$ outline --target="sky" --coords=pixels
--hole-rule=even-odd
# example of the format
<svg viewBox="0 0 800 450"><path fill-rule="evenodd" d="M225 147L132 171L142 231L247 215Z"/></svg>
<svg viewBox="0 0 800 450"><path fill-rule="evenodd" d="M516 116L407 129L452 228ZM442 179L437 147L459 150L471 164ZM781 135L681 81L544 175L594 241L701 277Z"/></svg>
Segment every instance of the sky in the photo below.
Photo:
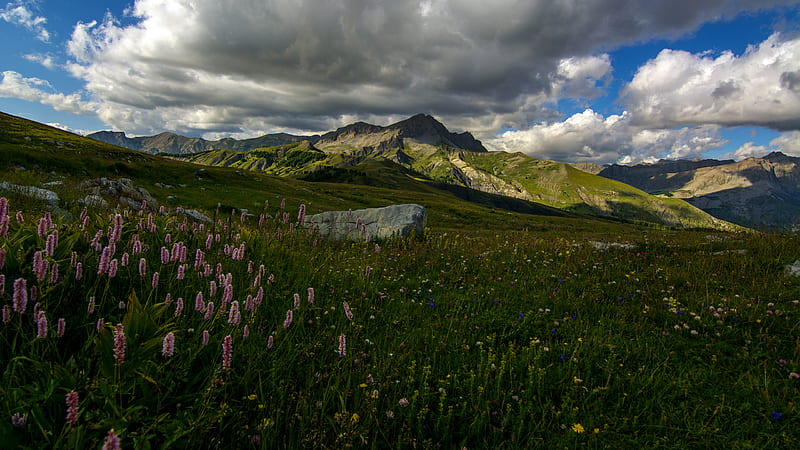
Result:
<svg viewBox="0 0 800 450"><path fill-rule="evenodd" d="M384 126L418 113L432 114L452 131L473 133L489 150L525 153L534 157L566 162L631 163L683 158L745 159L777 151L800 157L800 2L779 0L313 0L0 0L0 111L85 134L101 130L125 131L129 136L151 135L166 131L209 139L253 137L276 132L307 134L323 132L358 121Z"/></svg>

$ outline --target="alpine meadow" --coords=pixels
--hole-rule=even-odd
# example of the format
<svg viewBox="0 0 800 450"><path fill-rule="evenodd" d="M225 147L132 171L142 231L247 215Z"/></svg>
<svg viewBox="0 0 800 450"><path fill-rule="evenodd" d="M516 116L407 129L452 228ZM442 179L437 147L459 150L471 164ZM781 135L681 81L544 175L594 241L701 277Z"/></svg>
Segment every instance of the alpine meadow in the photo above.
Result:
<svg viewBox="0 0 800 450"><path fill-rule="evenodd" d="M4 114L0 128L0 295L3 310L0 328L0 442L4 448L571 448L787 448L795 445L800 427L800 280L790 266L800 257L800 240L789 232L764 233L718 221L689 227L504 196L447 183L409 160L405 165L375 157L282 176L260 170L198 163L121 148ZM405 203L422 204L429 214L423 234L380 240L336 241L322 238L304 220L304 215ZM306 148L288 168L344 155ZM491 156L471 152L458 159L488 177ZM571 168L563 169L584 193L597 179ZM642 192L626 186L635 197L656 204ZM698 220L707 217L686 204Z"/></svg>

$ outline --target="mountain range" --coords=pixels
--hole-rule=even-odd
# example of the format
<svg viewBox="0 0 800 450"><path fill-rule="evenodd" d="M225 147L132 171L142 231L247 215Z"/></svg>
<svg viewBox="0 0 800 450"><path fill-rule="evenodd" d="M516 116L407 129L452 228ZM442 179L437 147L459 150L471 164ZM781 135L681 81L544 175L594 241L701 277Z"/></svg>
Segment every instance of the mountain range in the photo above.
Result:
<svg viewBox="0 0 800 450"><path fill-rule="evenodd" d="M685 160L671 161L663 160L652 164L614 165L592 169L599 175L637 187L648 193L662 197L679 198L721 219L747 227L758 229L796 230L800 228L800 158L788 156L779 152L773 152L761 158L748 158L741 161L725 160Z"/></svg>
<svg viewBox="0 0 800 450"><path fill-rule="evenodd" d="M681 199L657 197L627 184L580 170L564 163L533 158L521 153L490 152L468 132L453 133L431 115L419 114L386 127L358 122L321 135L303 136L272 134L253 139L208 141L165 133L150 137L127 138L123 133L102 132L91 134L91 138L116 145L204 165L231 167L314 181L359 183L398 189L406 188L409 182L425 182L465 198L475 195L475 191L518 199L571 213L585 214L629 221L655 223L674 227L732 229L737 227L710 215Z"/></svg>

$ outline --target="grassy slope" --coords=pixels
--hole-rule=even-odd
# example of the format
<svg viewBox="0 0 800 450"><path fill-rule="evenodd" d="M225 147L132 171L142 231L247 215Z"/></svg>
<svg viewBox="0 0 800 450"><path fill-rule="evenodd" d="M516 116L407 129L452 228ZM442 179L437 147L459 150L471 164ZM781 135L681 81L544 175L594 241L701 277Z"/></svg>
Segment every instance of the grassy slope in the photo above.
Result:
<svg viewBox="0 0 800 450"><path fill-rule="evenodd" d="M311 182L224 167L203 166L120 148L20 118L0 113L0 180L18 184L40 186L44 182L63 181L64 185L54 189L77 210L76 200L86 194L72 188L83 180L101 177L124 177L133 179L136 185L146 189L163 204L169 207L179 206L210 211L220 204L237 209L259 210L266 199L273 203L284 198L291 204L306 203L309 214L330 210L355 209L401 203L418 203L429 209L429 223L441 229L464 228L518 229L542 227L558 227L566 231L580 229L601 229L620 234L626 227L612 221L554 216L553 212L546 212L547 216L520 214L463 200L455 193L451 193L397 171L397 166L388 161L371 160L357 166L358 184ZM393 186L387 189L376 184ZM237 156L226 152L228 158Z"/></svg>
<svg viewBox="0 0 800 450"><path fill-rule="evenodd" d="M613 215L625 219L661 223L684 227L720 227L724 229L737 229L684 202L673 199L667 200L655 197L628 185L584 172L562 163L531 158L519 153L515 154L496 152L487 154L464 153L464 157L472 166L504 179L517 181L529 191L537 201L566 210L587 214Z"/></svg>

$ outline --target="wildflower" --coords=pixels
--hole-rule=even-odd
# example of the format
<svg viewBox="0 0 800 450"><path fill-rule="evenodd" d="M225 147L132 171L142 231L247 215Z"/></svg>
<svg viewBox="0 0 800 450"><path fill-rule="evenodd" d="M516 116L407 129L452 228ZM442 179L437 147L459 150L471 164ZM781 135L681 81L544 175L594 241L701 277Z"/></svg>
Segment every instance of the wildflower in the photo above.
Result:
<svg viewBox="0 0 800 450"><path fill-rule="evenodd" d="M229 370L231 366L232 348L232 339L230 335L226 335L223 340L222 347L223 356L222 354L222 365L224 369Z"/></svg>
<svg viewBox="0 0 800 450"><path fill-rule="evenodd" d="M788 377L792 380L800 380L800 373L795 372L791 372Z"/></svg>
<svg viewBox="0 0 800 450"><path fill-rule="evenodd" d="M247 338L248 337L250 332L249 330L249 326L247 325L245 325L243 329L243 338Z"/></svg>
<svg viewBox="0 0 800 450"><path fill-rule="evenodd" d="M213 316L214 308L214 304L213 302L209 302L206 304L206 308L204 316L205 321L206 320L210 320Z"/></svg>
<svg viewBox="0 0 800 450"><path fill-rule="evenodd" d="M11 310L9 306L10 305L4 305L2 311L2 322L6 324L10 322L10 314Z"/></svg>
<svg viewBox="0 0 800 450"><path fill-rule="evenodd" d="M204 311L205 309L205 303L203 299L203 295L201 291L197 291L199 292L196 294L195 305L195 310L198 311Z"/></svg>
<svg viewBox="0 0 800 450"><path fill-rule="evenodd" d="M346 335L343 333L339 335L338 342L338 352L340 356L346 356Z"/></svg>
<svg viewBox="0 0 800 450"><path fill-rule="evenodd" d="M0 248L0 269L2 269L4 265L6 257L6 252L5 248Z"/></svg>
<svg viewBox="0 0 800 450"><path fill-rule="evenodd" d="M270 349L272 348L274 343L274 339L273 335L271 335L268 337L267 344L267 348Z"/></svg>
<svg viewBox="0 0 800 450"><path fill-rule="evenodd" d="M174 317L177 317L181 315L183 307L183 299L179 297L176 301L176 308L174 313Z"/></svg>
<svg viewBox="0 0 800 450"><path fill-rule="evenodd" d="M299 309L300 303L300 296L298 293L294 293L293 296L294 308L295 310Z"/></svg>
<svg viewBox="0 0 800 450"><path fill-rule="evenodd" d="M344 311L345 314L348 319L351 320L353 319L353 314L350 308L348 303L345 301L342 302L342 303Z"/></svg>
<svg viewBox="0 0 800 450"><path fill-rule="evenodd" d="M63 318L59 318L57 322L57 332L56 337L59 338L63 337L63 336L65 332L65 319Z"/></svg>
<svg viewBox="0 0 800 450"><path fill-rule="evenodd" d="M162 246L160 252L161 262L162 264L166 264L169 262L170 256L169 252L166 248Z"/></svg>
<svg viewBox="0 0 800 450"><path fill-rule="evenodd" d="M99 317L96 323L96 331L99 333L103 328L105 324L104 319Z"/></svg>
<svg viewBox="0 0 800 450"><path fill-rule="evenodd" d="M58 231L54 230L51 234L47 236L46 242L45 251L47 257L53 257L54 251L57 245L58 241Z"/></svg>
<svg viewBox="0 0 800 450"><path fill-rule="evenodd" d="M182 264L178 266L177 277L178 280L183 280L185 276L185 269L183 264Z"/></svg>
<svg viewBox="0 0 800 450"><path fill-rule="evenodd" d="M37 326L37 338L47 338L47 321L46 316L44 311L39 311L36 316L37 320L36 322Z"/></svg>
<svg viewBox="0 0 800 450"><path fill-rule="evenodd" d="M171 357L174 352L174 336L173 332L169 332L163 340L162 345L162 355L166 357Z"/></svg>
<svg viewBox="0 0 800 450"><path fill-rule="evenodd" d="M393 411L389 410L387 410L386 413L386 417L389 419L394 419L395 416Z"/></svg>
<svg viewBox="0 0 800 450"><path fill-rule="evenodd" d="M315 293L314 288L310 287L307 289L308 295L307 300L308 298L308 303L311 304L314 302Z"/></svg>
<svg viewBox="0 0 800 450"><path fill-rule="evenodd" d="M158 285L159 281L159 272L154 272L152 276L152 278L151 285L152 289L156 289Z"/></svg>
<svg viewBox="0 0 800 450"><path fill-rule="evenodd" d="M115 326L114 335L114 356L116 360L116 365L120 365L124 362L125 354L125 346L126 344L124 330L123 324L119 323Z"/></svg>
<svg viewBox="0 0 800 450"><path fill-rule="evenodd" d="M147 273L147 260L144 258L140 258L138 268L138 270L140 277L145 277Z"/></svg>
<svg viewBox="0 0 800 450"><path fill-rule="evenodd" d="M103 444L102 450L120 450L121 446L120 438L115 433L114 429L110 429L108 432Z"/></svg>
<svg viewBox="0 0 800 450"><path fill-rule="evenodd" d="M405 398L401 398L398 402L399 406L403 407L407 407L409 405L409 401Z"/></svg>
<svg viewBox="0 0 800 450"><path fill-rule="evenodd" d="M783 416L781 413L777 412L772 412L771 414L771 418L774 420L780 420Z"/></svg>
<svg viewBox="0 0 800 450"><path fill-rule="evenodd" d="M27 424L28 414L26 413L22 414L18 413L15 413L11 418L12 426L17 427L21 427Z"/></svg>
<svg viewBox="0 0 800 450"><path fill-rule="evenodd" d="M81 280L82 276L83 268L83 266L81 262L77 262L76 266L75 267L75 280Z"/></svg>
<svg viewBox="0 0 800 450"><path fill-rule="evenodd" d="M229 312L228 319L228 323L236 325L240 323L241 317L239 310L239 305L238 301L232 301L231 308Z"/></svg>
<svg viewBox="0 0 800 450"><path fill-rule="evenodd" d="M371 267L369 266L367 266L365 267L364 276L368 278L370 276L371 272Z"/></svg>
<svg viewBox="0 0 800 450"><path fill-rule="evenodd" d="M95 309L95 298L94 296L90 296L88 304L87 309L88 314L93 314L93 313Z"/></svg>
<svg viewBox="0 0 800 450"><path fill-rule="evenodd" d="M571 428L573 432L580 434L585 432L585 429L581 424L577 423L575 424L573 424Z"/></svg>
<svg viewBox="0 0 800 450"><path fill-rule="evenodd" d="M116 258L114 258L109 262L108 269L108 274L109 278L114 278L118 269L118 262Z"/></svg>
<svg viewBox="0 0 800 450"><path fill-rule="evenodd" d="M285 320L282 327L287 328L291 325L293 317L293 313L292 310L287 310Z"/></svg>
<svg viewBox="0 0 800 450"><path fill-rule="evenodd" d="M253 296L248 294L248 295L245 300L245 305L244 307L245 311L254 311L254 307Z"/></svg>
<svg viewBox="0 0 800 450"><path fill-rule="evenodd" d="M48 266L48 261L44 260L41 251L36 251L33 256L33 271L38 281L40 282L44 280Z"/></svg>
<svg viewBox="0 0 800 450"><path fill-rule="evenodd" d="M77 422L78 412L78 408L79 400L78 393L74 391L70 391L70 392L66 394L65 399L67 407L66 414L66 420L69 425L72 426Z"/></svg>
<svg viewBox="0 0 800 450"><path fill-rule="evenodd" d="M204 330L202 334L202 345L204 346L208 345L210 339L210 335L208 331L209 330Z"/></svg>

